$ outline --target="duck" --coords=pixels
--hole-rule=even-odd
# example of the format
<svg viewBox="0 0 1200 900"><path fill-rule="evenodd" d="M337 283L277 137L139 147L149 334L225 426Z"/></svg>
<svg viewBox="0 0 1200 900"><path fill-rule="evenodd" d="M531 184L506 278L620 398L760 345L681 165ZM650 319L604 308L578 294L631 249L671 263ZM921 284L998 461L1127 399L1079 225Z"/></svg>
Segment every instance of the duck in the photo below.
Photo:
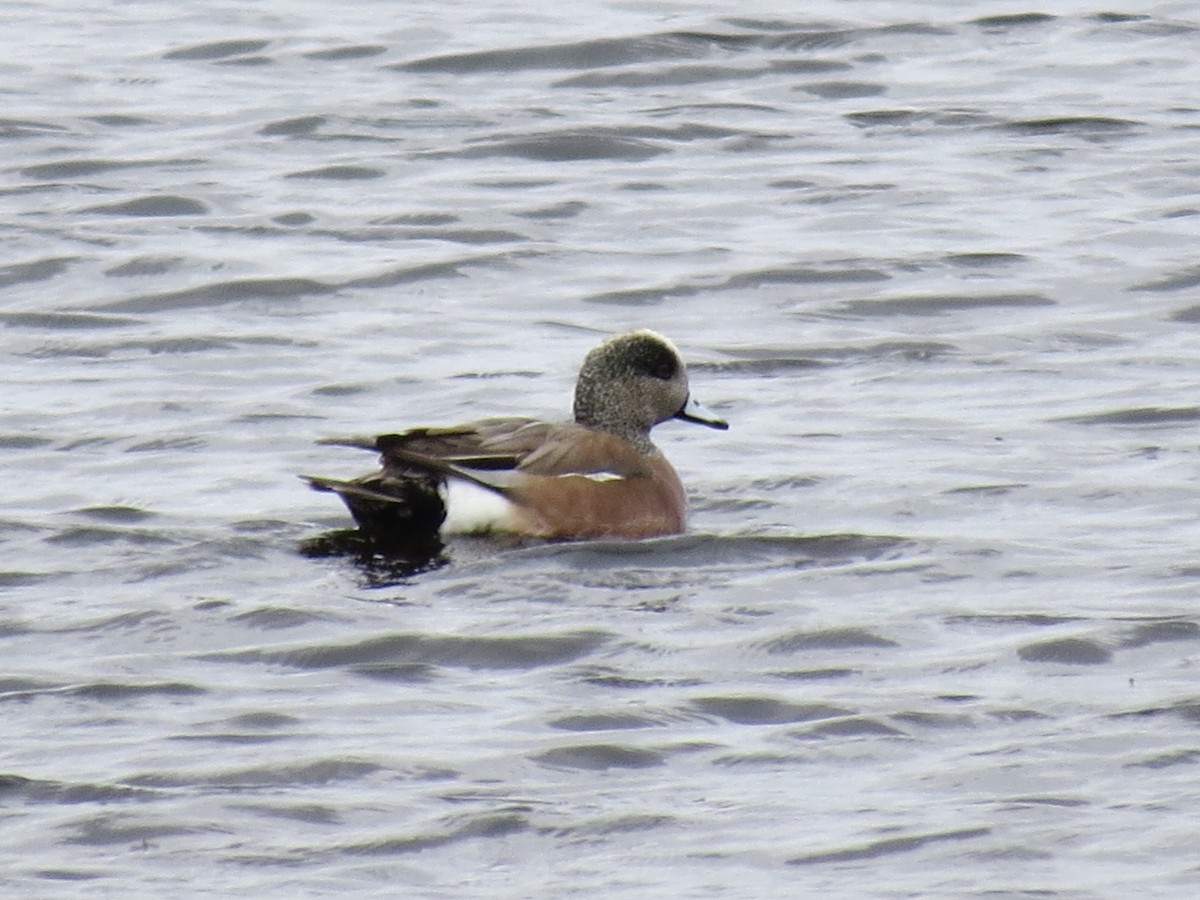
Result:
<svg viewBox="0 0 1200 900"><path fill-rule="evenodd" d="M369 450L380 454L380 470L351 480L301 475L313 489L338 494L362 532L384 545L453 533L492 534L549 540L640 539L680 534L687 528L687 495L677 472L651 438L652 428L672 419L726 431L729 423L708 410L691 395L686 367L675 345L663 335L644 329L609 337L584 357L575 386L572 421L548 422L526 417L491 417L452 426L422 427L366 438L332 438L318 443Z"/></svg>

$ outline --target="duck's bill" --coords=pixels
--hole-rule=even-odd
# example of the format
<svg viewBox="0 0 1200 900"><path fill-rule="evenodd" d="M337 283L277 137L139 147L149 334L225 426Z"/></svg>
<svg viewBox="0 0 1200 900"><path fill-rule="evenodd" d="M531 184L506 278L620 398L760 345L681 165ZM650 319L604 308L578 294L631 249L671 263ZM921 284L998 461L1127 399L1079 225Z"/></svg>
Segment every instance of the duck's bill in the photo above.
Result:
<svg viewBox="0 0 1200 900"><path fill-rule="evenodd" d="M729 424L709 410L690 396L683 408L676 414L674 418L693 423L705 425L720 430L725 430L729 429Z"/></svg>

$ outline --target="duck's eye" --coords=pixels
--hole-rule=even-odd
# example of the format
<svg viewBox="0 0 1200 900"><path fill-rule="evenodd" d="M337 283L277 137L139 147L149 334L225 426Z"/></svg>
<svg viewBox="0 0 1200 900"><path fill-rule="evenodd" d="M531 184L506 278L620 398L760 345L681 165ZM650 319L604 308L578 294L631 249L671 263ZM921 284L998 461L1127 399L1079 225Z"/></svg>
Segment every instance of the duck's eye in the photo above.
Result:
<svg viewBox="0 0 1200 900"><path fill-rule="evenodd" d="M648 374L655 378L667 381L671 380L676 375L677 367L673 360L668 360L649 368Z"/></svg>
<svg viewBox="0 0 1200 900"><path fill-rule="evenodd" d="M661 380L670 380L676 376L679 366L679 362L675 353L660 343L651 341L647 341L637 348L635 368L642 374Z"/></svg>

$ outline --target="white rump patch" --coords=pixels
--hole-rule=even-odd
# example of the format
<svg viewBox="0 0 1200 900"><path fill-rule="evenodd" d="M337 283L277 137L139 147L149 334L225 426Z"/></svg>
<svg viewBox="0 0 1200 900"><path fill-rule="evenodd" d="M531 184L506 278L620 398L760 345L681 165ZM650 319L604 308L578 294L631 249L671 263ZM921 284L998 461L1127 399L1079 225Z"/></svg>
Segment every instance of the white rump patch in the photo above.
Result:
<svg viewBox="0 0 1200 900"><path fill-rule="evenodd" d="M472 483L455 478L449 478L443 491L443 497L448 515L441 529L446 533L467 534L483 533L505 528L511 514L512 504L502 495Z"/></svg>

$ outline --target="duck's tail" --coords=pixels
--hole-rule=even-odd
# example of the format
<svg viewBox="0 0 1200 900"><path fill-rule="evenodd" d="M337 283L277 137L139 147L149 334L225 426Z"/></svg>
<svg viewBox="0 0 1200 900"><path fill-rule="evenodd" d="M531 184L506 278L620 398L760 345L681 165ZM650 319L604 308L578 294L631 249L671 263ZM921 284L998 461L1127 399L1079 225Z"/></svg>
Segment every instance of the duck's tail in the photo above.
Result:
<svg viewBox="0 0 1200 900"><path fill-rule="evenodd" d="M369 535L391 542L414 539L421 540L436 536L446 516L445 503L436 479L415 473L410 476L391 476L381 473L349 481L306 475L299 476L315 490L337 493L346 505L359 527Z"/></svg>

